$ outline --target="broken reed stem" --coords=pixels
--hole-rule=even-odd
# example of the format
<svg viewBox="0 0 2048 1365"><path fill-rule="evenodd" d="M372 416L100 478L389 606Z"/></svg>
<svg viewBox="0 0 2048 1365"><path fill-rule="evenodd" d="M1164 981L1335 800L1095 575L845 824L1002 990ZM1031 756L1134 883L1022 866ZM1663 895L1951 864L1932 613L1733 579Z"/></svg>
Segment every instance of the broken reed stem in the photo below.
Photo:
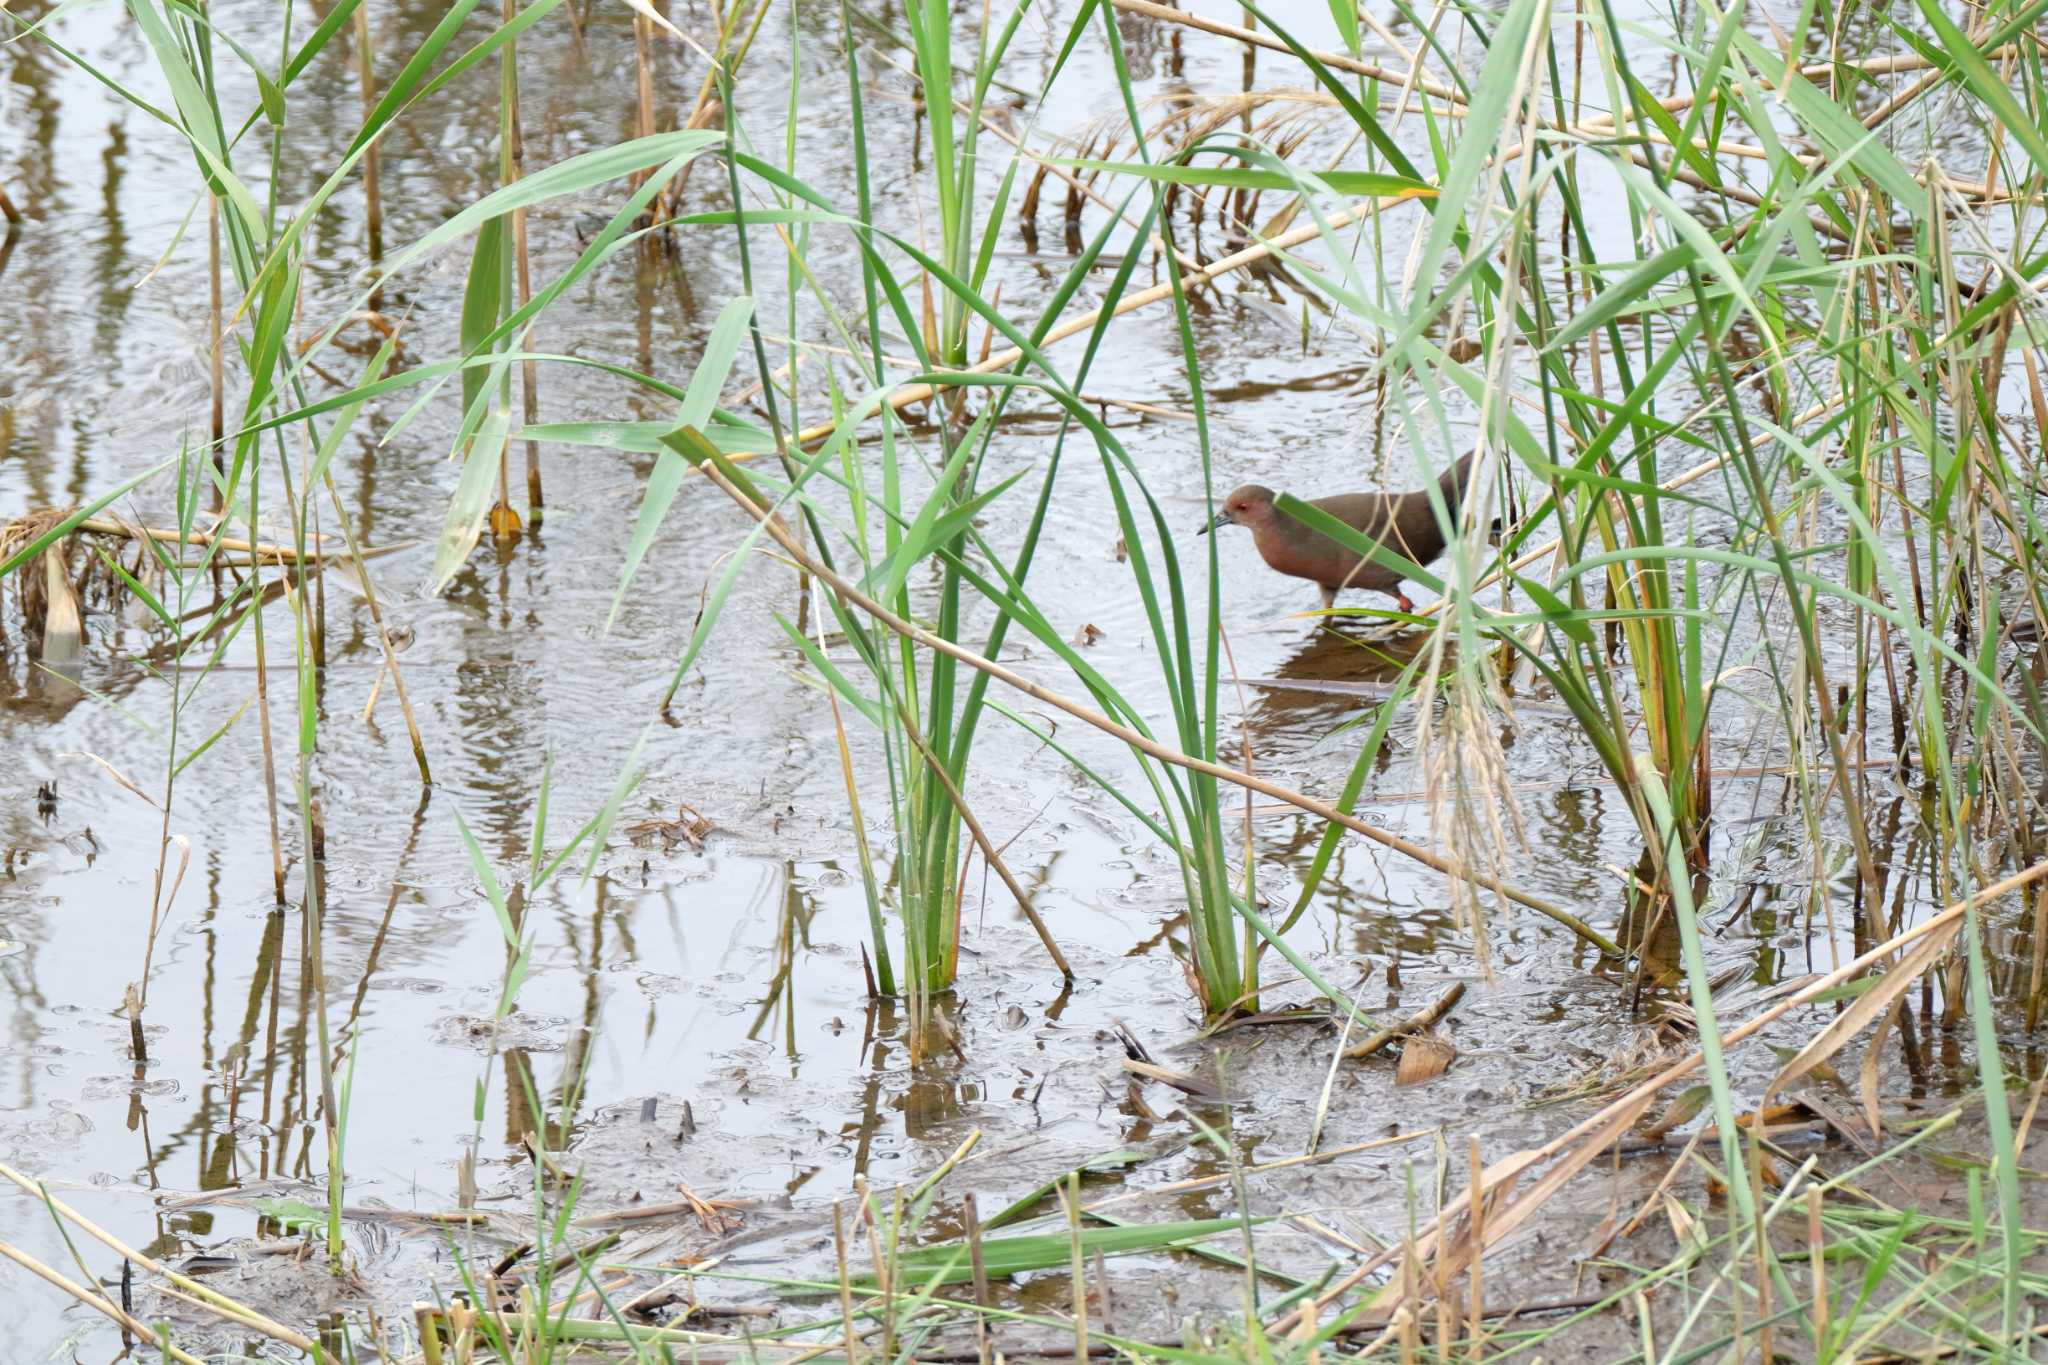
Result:
<svg viewBox="0 0 2048 1365"><path fill-rule="evenodd" d="M1465 990L1465 982L1456 982L1433 1003L1403 1021L1381 1029L1345 1053L1347 1057L1354 1059L1369 1057L1402 1037L1425 1030L1443 1018L1458 1001Z"/></svg>
<svg viewBox="0 0 2048 1365"><path fill-rule="evenodd" d="M181 1365L205 1365L193 1356L167 1343L159 1344L158 1332L100 1294L88 1289L8 1243L0 1241L0 1254L89 1307L109 1318L139 1339L149 1343L153 1352L160 1351Z"/></svg>
<svg viewBox="0 0 2048 1365"><path fill-rule="evenodd" d="M312 578L311 588L313 596L314 618L311 638L313 664L316 669L326 668L327 614L326 609L325 574L314 574ZM307 512L308 518L307 534L317 541L321 534L318 500L312 500L309 491ZM301 572L302 583L306 576Z"/></svg>
<svg viewBox="0 0 2048 1365"><path fill-rule="evenodd" d="M422 1351L423 1365L443 1365L436 1304L416 1302L414 1306L414 1319Z"/></svg>
<svg viewBox="0 0 2048 1365"><path fill-rule="evenodd" d="M4 184L0 184L0 214L11 227L18 226L24 221L22 214L6 192Z"/></svg>
<svg viewBox="0 0 2048 1365"><path fill-rule="evenodd" d="M1047 705L1057 708L1155 759L1226 781L1291 804L1321 819L1341 825L1445 875L1465 880L1553 919L1613 958L1626 956L1610 939L1561 907L1482 872L1466 868L1386 830L1352 816L1327 803L1239 769L1192 756L1172 748L974 652L907 621L861 591L799 546L778 518L756 504L709 461L698 467L750 516L759 521L788 554L841 599L897 633L951 657Z"/></svg>
<svg viewBox="0 0 2048 1365"><path fill-rule="evenodd" d="M173 836L170 826L173 793L178 769L174 761L179 737L178 717L182 710L180 674L174 671L170 680L172 711L168 737L164 781L160 800L159 849L152 880L152 895L139 995L135 986L131 986L130 1015L138 1061L145 1059L141 1018L152 973L154 948L163 922L182 882L190 852L189 842L182 835ZM183 851L177 875L166 896L165 883L170 849L175 839ZM251 609L261 611L260 596Z"/></svg>
<svg viewBox="0 0 2048 1365"><path fill-rule="evenodd" d="M836 745L861 872L875 961L869 976L870 996L875 993L878 972L880 993L894 995L895 989L893 966L887 949L885 924L881 916L881 899L876 877L874 857L869 841L837 689L828 687L825 692L833 719ZM824 624L821 617L814 622L821 655L825 648Z"/></svg>
<svg viewBox="0 0 2048 1365"><path fill-rule="evenodd" d="M529 526L538 530L544 519L544 496L538 442L527 436L525 442ZM526 211L520 208L514 215L514 233L518 298L522 309L530 302L532 294ZM522 423L529 427L539 424L538 381L537 364L530 356L521 362L522 390ZM521 349L530 353L531 325L522 334Z"/></svg>
<svg viewBox="0 0 2048 1365"><path fill-rule="evenodd" d="M1420 1276L1411 1236L1399 1243L1400 1263L1399 1283L1402 1290L1402 1304L1398 1312L1400 1345L1402 1365L1415 1365L1419 1357L1420 1325L1414 1309L1416 1289Z"/></svg>
<svg viewBox="0 0 2048 1365"><path fill-rule="evenodd" d="M144 1007L143 998L136 984L130 983L126 988L124 996L124 1009L129 1021L132 1058L139 1070L147 1066L148 1060L146 1035L142 1020ZM145 967L144 984L146 989L147 971Z"/></svg>

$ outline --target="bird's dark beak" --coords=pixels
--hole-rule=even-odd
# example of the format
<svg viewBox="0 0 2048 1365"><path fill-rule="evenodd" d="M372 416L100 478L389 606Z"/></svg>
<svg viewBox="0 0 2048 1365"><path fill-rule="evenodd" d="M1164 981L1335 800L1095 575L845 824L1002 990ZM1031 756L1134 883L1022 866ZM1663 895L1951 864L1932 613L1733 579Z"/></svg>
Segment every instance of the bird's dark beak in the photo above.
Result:
<svg viewBox="0 0 2048 1365"><path fill-rule="evenodd" d="M1227 511L1222 511L1217 513L1211 521L1198 529L1196 534L1205 535L1215 530L1232 524L1232 520Z"/></svg>

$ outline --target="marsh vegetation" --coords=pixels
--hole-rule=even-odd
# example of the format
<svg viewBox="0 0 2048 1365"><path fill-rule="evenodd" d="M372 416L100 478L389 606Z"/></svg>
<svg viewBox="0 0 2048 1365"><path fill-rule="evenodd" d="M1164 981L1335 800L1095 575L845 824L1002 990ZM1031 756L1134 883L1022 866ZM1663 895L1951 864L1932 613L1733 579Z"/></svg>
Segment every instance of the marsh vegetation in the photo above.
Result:
<svg viewBox="0 0 2048 1365"><path fill-rule="evenodd" d="M587 1360L2032 1359L2041 1342L2040 1034L2048 934L2042 315L2048 159L2039 4L1328 2L1195 8L1139 0L109 1L0 9L0 753L0 991L0 1295L20 1359ZM1396 601L1272 573L1230 522L1238 484L1281 490L1258 515L1406 585ZM1322 494L1412 488L1415 535L1390 541Z"/></svg>

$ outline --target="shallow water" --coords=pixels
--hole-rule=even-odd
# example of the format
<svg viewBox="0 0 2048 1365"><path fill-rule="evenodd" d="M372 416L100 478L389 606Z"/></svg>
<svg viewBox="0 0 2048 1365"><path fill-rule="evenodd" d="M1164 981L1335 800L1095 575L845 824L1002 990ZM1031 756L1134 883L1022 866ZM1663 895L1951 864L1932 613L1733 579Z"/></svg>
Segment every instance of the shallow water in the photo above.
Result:
<svg viewBox="0 0 2048 1365"><path fill-rule="evenodd" d="M505 549L485 542L442 596L424 593L449 490L456 401L445 396L392 436L403 402L373 408L334 466L358 536L398 551L371 564L388 616L412 633L401 660L438 783L423 798L391 691L362 719L381 657L361 595L330 575L315 787L326 818L324 956L328 1026L353 1079L346 1147L352 1207L449 1210L474 1136L482 1207L514 1217L532 1198L527 1134L586 1172L585 1208L674 1201L680 1189L741 1202L760 1237L734 1264L819 1274L830 1202L923 1177L978 1130L984 1155L960 1176L987 1209L1080 1159L1131 1143L1157 1152L1124 1181L1134 1191L1221 1172L1167 1090L1127 1079L1113 1027L1125 1023L1169 1063L1219 1077L1228 1100L1192 1105L1255 1162L1302 1152L1329 1069L1329 1035L1305 1026L1242 1030L1202 1047L1178 959L1178 875L1140 825L1023 732L985 727L971 799L1078 971L1067 990L998 883L974 873L952 1023L960 1048L912 1069L901 1011L865 998L866 914L829 709L771 613L794 608L795 584L780 566L747 574L667 715L656 711L705 589L745 528L711 488L688 486L609 632L602 630L650 459L548 448L546 525ZM101 764L160 792L171 683L135 661L156 643L134 614L95 616L77 685L36 667L9 598L0 638L0 937L21 947L0 961L0 1160L41 1178L86 1215L164 1259L247 1244L264 1194L319 1201L326 1165L300 904L308 863L284 801L289 915L276 912L249 632L181 713L185 741L239 719L177 782L168 827L191 851L146 976L147 1064L133 1064L122 996L142 975L162 816ZM188 155L159 127L33 42L0 47L0 176L32 216L1 260L0 517L83 499L205 435L206 250ZM1253 1200L1384 1242L1408 1225L1407 1157L1435 1180L1438 1134L1478 1133L1491 1157L1570 1126L1583 1109L1530 1102L1598 1074L1655 1036L1619 973L1546 919L1495 914L1493 984L1482 984L1440 877L1352 839L1292 943L1369 1008L1409 1013L1458 980L1476 985L1447 1027L1460 1055L1443 1079L1395 1092L1392 1063L1339 1064L1321 1145L1416 1132L1419 1141L1252 1183ZM1409 475L1368 448L1360 344L1317 326L1304 347L1299 301L1246 283L1195 314L1221 477L1317 491ZM1308 791L1334 792L1356 748L1350 720L1386 667L1298 618L1314 591L1270 576L1240 536L1220 543L1224 616L1260 772ZM1710 945L1729 1007L1854 951L1806 911L1814 859L1776 778L1731 777L1716 789L1726 870ZM1612 930L1638 836L1561 711L1531 701L1507 750L1528 842L1511 878ZM667 253L622 254L565 296L537 329L536 346L685 380L712 317L742 286L726 239L700 228ZM1093 459L1071 446L1032 591L1063 631L1097 628L1091 662L1161 715L1159 676ZM520 51L531 167L629 134L632 42L622 11L604 11L579 47L559 24ZM495 84L461 83L406 122L384 156L387 242L410 241L494 183ZM593 867L513 903L538 944L501 1056L488 1055L504 944L457 830L461 815L508 887L524 880L543 761L553 759L549 850L599 807L642 738L645 775ZM851 204L854 187L828 154L847 117L835 7L803 6L797 137L818 188ZM1086 390L1184 411L1190 403L1169 312L1130 315ZM1201 477L1189 425L1108 407L1107 418L1174 515L1201 520ZM416 359L451 353L464 264L458 254L406 274L382 299ZM1244 76L1234 48L1168 36L1125 16L1119 27L1148 88L1235 89ZM350 1223L368 1279L399 1303L448 1270L437 1236L365 1216ZM110 1333L11 1269L0 1273L0 1309L24 1360ZM338 61L292 90L293 166L332 165L359 115ZM341 193L313 236L308 318L345 303L364 259L360 196ZM540 394L546 420L663 417L667 406L586 370L549 367ZM1006 308L1029 317L1066 268L1050 193L1037 249L1007 226L996 266ZM1399 722L1363 814L1430 843L1410 724ZM1254 812L1260 890L1286 907L1320 831L1293 813ZM82 55L153 91L148 54L108 10L63 20ZM1083 51L1040 130L1060 134L1116 112L1101 53ZM537 278L563 268L612 189L533 215ZM910 164L913 121L902 76L870 63L869 130ZM1174 1262L1143 1258L1128 1272L1130 1312L1172 1331ZM1042 461L1057 422L1026 404L996 439L998 473ZM67 1255L40 1210L0 1193L6 1237L53 1264ZM1642 1182L1631 1168L1604 1181L1549 1230L1568 1244ZM1773 763L1783 740L1730 706L1723 766ZM1926 861L1905 799L1883 846L1911 906ZM1510 1258L1501 1294L1557 1292L1557 1258L1532 1245ZM272 707L288 731L290 614L267 612ZM381 71L419 43L429 16L377 10ZM1072 6L1026 26L1015 71L1039 79ZM741 98L757 146L782 147L782 93L764 84ZM1133 1217L1229 1213L1228 1189L1138 1200ZM1956 1055L1909 1079L1917 1094L1958 1094L1972 1074ZM702 67L664 48L664 107L691 99ZM212 10L235 32L274 33L272 7L250 0ZM710 824L701 849L649 825L683 804ZM1005 655L1053 687L1072 688L1047 652L1013 642ZM882 217L914 236L916 216L903 183L878 187ZM258 1261L250 1292L302 1304L307 1290ZM1322 5L1279 10L1309 43L1333 42ZM1126 755L1065 727L1061 740L1121 772ZM2024 970L2013 923L1994 923L2001 972ZM776 9L758 41L783 66L789 10ZM1312 997L1274 961L1268 1005ZM778 269L763 278L763 325L783 327ZM722 204L708 165L690 182L689 209ZM1388 258L1406 253L1414 209L1388 217ZM997 543L1023 514L1020 491L989 514ZM812 260L856 272L846 244L821 240ZM126 510L160 524L166 494L148 489ZM647 1251L669 1256L688 1230L665 1224ZM878 747L854 734L859 770L880 774ZM1845 859L1828 855L1835 904L1847 905ZM296 202L312 181L264 187Z"/></svg>

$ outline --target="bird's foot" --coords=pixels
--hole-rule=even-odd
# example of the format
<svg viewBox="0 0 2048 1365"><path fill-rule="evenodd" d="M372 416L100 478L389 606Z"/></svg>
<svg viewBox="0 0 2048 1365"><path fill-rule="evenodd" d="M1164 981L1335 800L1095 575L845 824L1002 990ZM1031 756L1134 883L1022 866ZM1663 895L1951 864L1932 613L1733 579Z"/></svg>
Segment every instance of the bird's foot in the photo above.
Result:
<svg viewBox="0 0 2048 1365"><path fill-rule="evenodd" d="M1415 606L1411 599L1404 593L1396 593L1396 599L1398 607L1404 613L1414 614Z"/></svg>

